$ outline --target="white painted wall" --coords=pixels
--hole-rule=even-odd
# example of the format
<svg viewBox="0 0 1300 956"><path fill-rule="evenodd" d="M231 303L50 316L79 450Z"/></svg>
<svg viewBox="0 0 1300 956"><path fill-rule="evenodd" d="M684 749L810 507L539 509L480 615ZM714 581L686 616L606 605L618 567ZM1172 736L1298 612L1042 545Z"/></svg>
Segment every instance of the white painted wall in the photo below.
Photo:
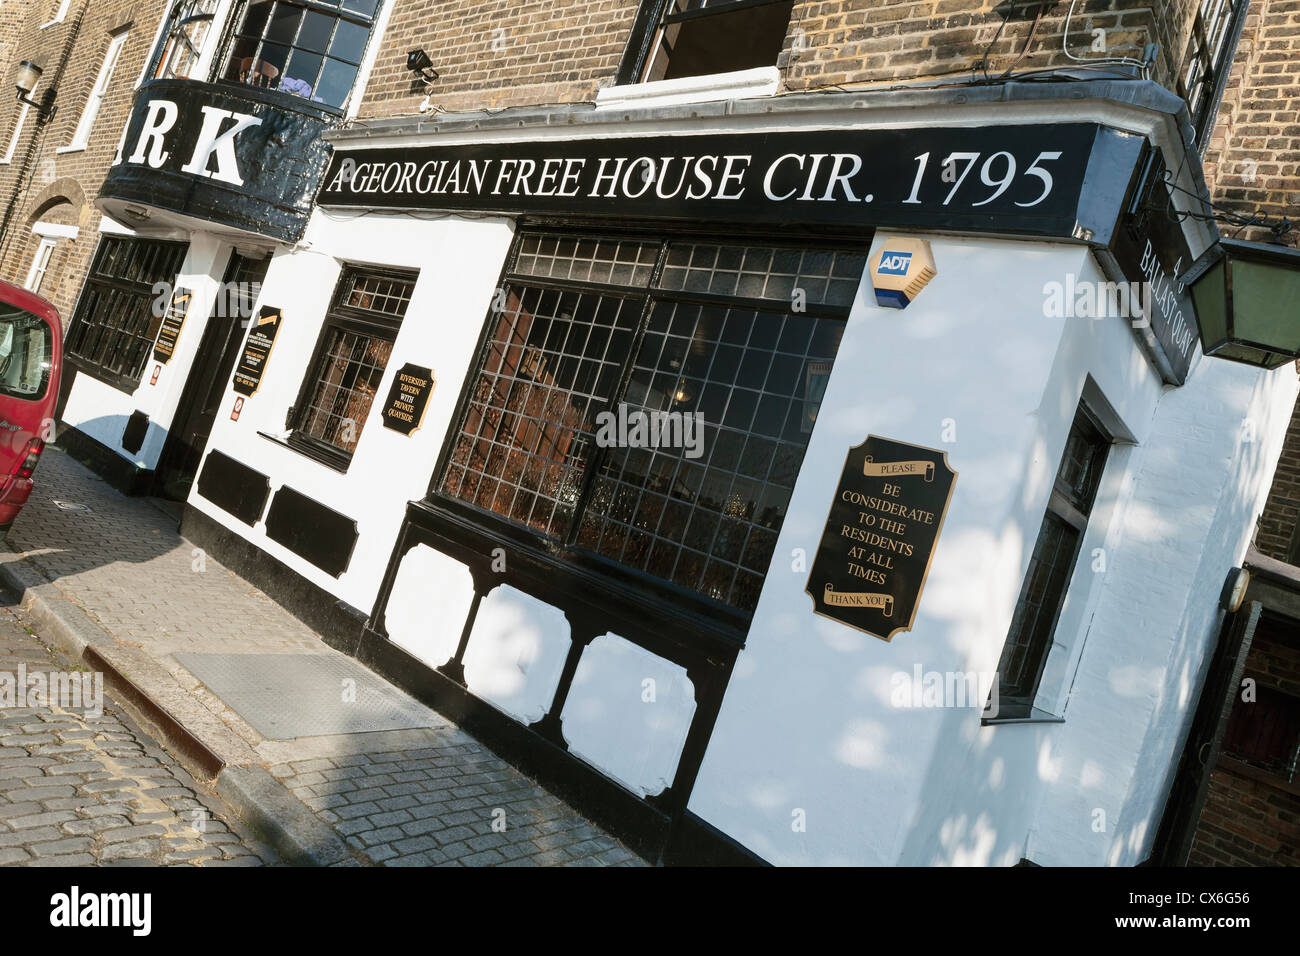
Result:
<svg viewBox="0 0 1300 956"><path fill-rule="evenodd" d="M463 662L467 688L525 725L537 721L547 713L553 700L571 644L569 623L563 611L503 583L490 591L479 604Z"/></svg>
<svg viewBox="0 0 1300 956"><path fill-rule="evenodd" d="M562 713L563 732L571 753L596 767L641 796L659 794L672 783L695 707L694 689L684 669L610 632L592 641L584 651Z"/></svg>
<svg viewBox="0 0 1300 956"><path fill-rule="evenodd" d="M208 445L269 476L273 493L284 484L357 521L359 538L347 570L337 580L265 536L263 521L252 529L199 495L196 486L188 502L314 583L364 611L370 611L396 539L407 502L424 496L469 367L514 229L504 220L367 214L339 216L315 211L300 249L274 256L256 306L281 306L285 317L258 393L246 400L238 422L229 419L236 393L228 391ZM365 423L348 472L344 475L257 433L285 436L285 419L305 376L343 263L363 263L419 269L419 276L372 410ZM409 437L381 425L380 412L395 373L407 362L432 368L437 382L422 427Z"/></svg>
<svg viewBox="0 0 1300 956"><path fill-rule="evenodd" d="M454 656L471 609L474 593L474 583L468 567L446 555L422 544L406 552L398 569L384 616L385 629L393 642L433 668L446 664Z"/></svg>
<svg viewBox="0 0 1300 956"><path fill-rule="evenodd" d="M1043 863L1136 863L1150 843L1181 726L1195 702L1196 678L1213 635L1214 607L1224 573L1239 560L1264 497L1296 391L1293 375L1261 376L1250 369L1203 360L1183 389L1165 389L1150 370L1123 319L1047 318L1042 287L1074 271L1083 281L1103 278L1089 254L1079 247L935 238L939 275L905 312L879 309L865 283L847 329L747 643L738 661L691 800L690 810L775 864L1012 864L1025 855ZM805 570L791 571L793 550L814 554L846 451L870 433L945 450L959 476L914 627L887 644L811 613ZM1108 402L1117 431L1138 443L1113 448L1036 704L1066 722L982 727L977 708L899 708L890 702L896 672L995 671L1074 410L1085 389ZM1257 441L1244 451L1239 446L1241 418L1255 416ZM1108 807L1108 832L1092 833L1090 809ZM1093 571L1095 549L1105 549L1105 570ZM944 443L944 424L955 427L955 441Z"/></svg>

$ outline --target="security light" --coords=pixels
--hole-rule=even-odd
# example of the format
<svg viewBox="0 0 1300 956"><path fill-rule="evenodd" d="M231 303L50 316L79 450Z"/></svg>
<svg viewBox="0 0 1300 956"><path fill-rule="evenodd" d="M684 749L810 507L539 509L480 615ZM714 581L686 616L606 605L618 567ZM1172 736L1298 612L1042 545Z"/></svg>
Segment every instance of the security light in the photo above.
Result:
<svg viewBox="0 0 1300 956"><path fill-rule="evenodd" d="M409 71L417 74L427 81L431 82L439 77L438 73L433 67L432 61L426 52L422 48L409 51L406 66Z"/></svg>

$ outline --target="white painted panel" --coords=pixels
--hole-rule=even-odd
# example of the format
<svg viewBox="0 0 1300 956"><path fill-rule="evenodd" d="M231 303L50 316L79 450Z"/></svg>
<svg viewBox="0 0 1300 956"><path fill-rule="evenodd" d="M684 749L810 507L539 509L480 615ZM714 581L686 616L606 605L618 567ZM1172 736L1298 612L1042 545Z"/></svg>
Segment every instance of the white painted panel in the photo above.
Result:
<svg viewBox="0 0 1300 956"><path fill-rule="evenodd" d="M694 689L684 669L616 635L607 634L594 640L583 653L563 713L563 733L572 753L639 794L654 795L671 785L695 708Z"/></svg>
<svg viewBox="0 0 1300 956"><path fill-rule="evenodd" d="M464 659L465 676L469 690L525 724L539 720L545 715L553 699L571 643L569 623L563 612L508 585L500 585L484 597L477 612Z"/></svg>
<svg viewBox="0 0 1300 956"><path fill-rule="evenodd" d="M336 579L267 536L261 523L251 529L192 490L189 504L326 591L359 608L371 608L409 501L425 496L479 338L513 232L509 221L450 217L427 219L396 215L351 214L339 217L316 209L300 250L279 252L271 262L257 304L284 308L284 322L257 393L245 401L239 421L229 419L235 393L227 390L208 445L269 476L274 489L284 484L356 520L359 535L348 569ZM418 270L418 278L373 404L346 474L329 468L266 436L286 437L286 413L296 401L321 334L321 325L344 263L369 264ZM379 411L398 371L406 362L432 368L436 383L422 426L409 436L383 426Z"/></svg>
<svg viewBox="0 0 1300 956"><path fill-rule="evenodd" d="M385 627L393 642L432 667L444 665L454 655L468 616L474 593L472 576L467 566L425 545L418 545L405 555L399 568L385 613Z"/></svg>

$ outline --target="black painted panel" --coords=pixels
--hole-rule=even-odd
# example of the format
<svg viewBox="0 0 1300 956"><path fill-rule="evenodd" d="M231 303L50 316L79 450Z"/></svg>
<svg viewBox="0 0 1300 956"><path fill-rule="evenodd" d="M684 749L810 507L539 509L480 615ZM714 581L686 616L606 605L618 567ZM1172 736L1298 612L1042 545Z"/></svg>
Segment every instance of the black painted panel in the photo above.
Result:
<svg viewBox="0 0 1300 956"><path fill-rule="evenodd" d="M140 451L148 431L149 421L149 416L141 411L137 410L130 417L125 425L121 443L124 450L134 454Z"/></svg>
<svg viewBox="0 0 1300 956"><path fill-rule="evenodd" d="M270 493L270 485L268 477L218 451L213 451L208 454L197 480L199 494L245 523L251 526L261 517Z"/></svg>
<svg viewBox="0 0 1300 956"><path fill-rule="evenodd" d="M144 83L136 94L123 138L122 160L110 167L98 195L106 210L119 210L129 203L167 211L282 240L296 240L304 230L330 149L321 136L336 118L321 106L296 95L244 85L206 83L190 79L165 79ZM201 153L207 110L222 110L241 119L243 124L231 138L232 151L217 151L207 158L206 175L185 170ZM162 134L162 147L145 139L155 152L140 151L142 137L156 118L151 109L161 103L167 103L176 119ZM161 148L162 163L156 167L150 159ZM225 132L236 127L225 121Z"/></svg>
<svg viewBox="0 0 1300 956"><path fill-rule="evenodd" d="M347 569L358 535L356 521L284 485L277 491L266 518L266 529L268 537L284 546L336 578Z"/></svg>

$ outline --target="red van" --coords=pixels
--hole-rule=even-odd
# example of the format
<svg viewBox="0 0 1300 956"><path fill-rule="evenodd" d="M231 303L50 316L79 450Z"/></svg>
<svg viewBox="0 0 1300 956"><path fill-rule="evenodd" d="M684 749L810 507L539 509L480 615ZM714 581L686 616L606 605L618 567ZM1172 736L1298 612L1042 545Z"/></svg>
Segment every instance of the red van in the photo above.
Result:
<svg viewBox="0 0 1300 956"><path fill-rule="evenodd" d="M32 475L47 438L53 437L53 421L62 367L62 328L58 311L50 302L16 285L0 281L0 537L6 534L30 494L33 484Z"/></svg>

